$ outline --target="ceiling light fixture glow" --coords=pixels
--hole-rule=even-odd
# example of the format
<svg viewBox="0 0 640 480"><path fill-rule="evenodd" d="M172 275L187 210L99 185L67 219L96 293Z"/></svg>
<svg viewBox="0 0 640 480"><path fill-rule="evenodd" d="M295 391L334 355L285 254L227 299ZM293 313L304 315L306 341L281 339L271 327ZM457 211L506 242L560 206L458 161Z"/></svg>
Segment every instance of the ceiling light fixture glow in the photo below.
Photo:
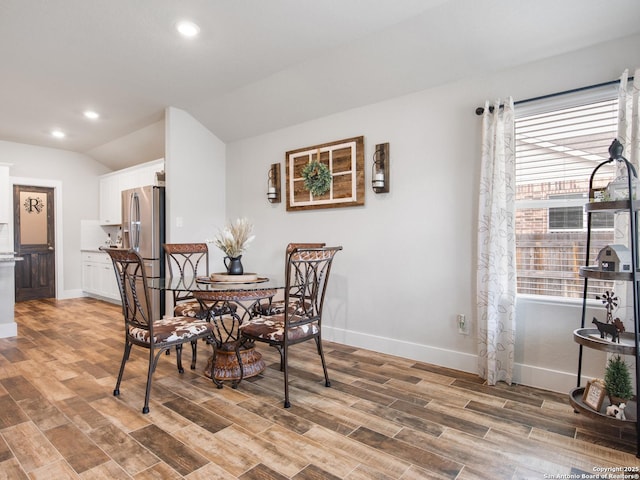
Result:
<svg viewBox="0 0 640 480"><path fill-rule="evenodd" d="M184 36L189 38L197 36L200 32L200 28L195 23L188 21L180 21L176 26L178 32Z"/></svg>
<svg viewBox="0 0 640 480"><path fill-rule="evenodd" d="M95 120L95 119L99 118L99 114L97 112L89 110L88 110L84 112L84 116L89 119Z"/></svg>
<svg viewBox="0 0 640 480"><path fill-rule="evenodd" d="M64 138L66 135L63 131L59 130L52 130L51 133L52 136L56 138Z"/></svg>

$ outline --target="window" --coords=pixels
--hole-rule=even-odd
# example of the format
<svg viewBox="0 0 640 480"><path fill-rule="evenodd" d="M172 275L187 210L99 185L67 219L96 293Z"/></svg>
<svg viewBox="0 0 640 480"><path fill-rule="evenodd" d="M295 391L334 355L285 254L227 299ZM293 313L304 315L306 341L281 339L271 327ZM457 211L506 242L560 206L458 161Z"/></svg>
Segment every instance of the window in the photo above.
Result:
<svg viewBox="0 0 640 480"><path fill-rule="evenodd" d="M617 124L617 94L615 85L516 105L516 245L518 294L544 295L579 298L583 296L584 280L579 275L579 268L585 265L587 215L582 207L588 202L589 178L594 168L608 157L608 147L616 136ZM589 263L593 263L600 249L614 242L613 214L597 212L591 215L592 229ZM604 187L615 177L615 165L611 164L601 168L594 182L596 188ZM612 288L612 282L590 280L588 295L593 298L607 288Z"/></svg>
<svg viewBox="0 0 640 480"><path fill-rule="evenodd" d="M581 205L575 206L549 207L548 215L548 231L586 231L588 219L584 209L584 204L589 200L586 192L583 194L550 195L550 199L579 199ZM591 224L592 230L599 229L614 229L614 214L610 212L593 212L591 219Z"/></svg>

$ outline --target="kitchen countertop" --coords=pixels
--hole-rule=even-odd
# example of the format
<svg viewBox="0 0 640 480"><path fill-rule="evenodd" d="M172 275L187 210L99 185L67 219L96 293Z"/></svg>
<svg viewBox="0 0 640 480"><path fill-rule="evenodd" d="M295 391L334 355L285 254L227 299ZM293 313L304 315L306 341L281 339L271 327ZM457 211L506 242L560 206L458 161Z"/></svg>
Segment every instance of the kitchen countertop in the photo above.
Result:
<svg viewBox="0 0 640 480"><path fill-rule="evenodd" d="M100 247L95 247L97 248L81 248L81 252L85 252L100 253L107 253L101 250L100 251ZM123 248L121 247L114 247L117 248Z"/></svg>

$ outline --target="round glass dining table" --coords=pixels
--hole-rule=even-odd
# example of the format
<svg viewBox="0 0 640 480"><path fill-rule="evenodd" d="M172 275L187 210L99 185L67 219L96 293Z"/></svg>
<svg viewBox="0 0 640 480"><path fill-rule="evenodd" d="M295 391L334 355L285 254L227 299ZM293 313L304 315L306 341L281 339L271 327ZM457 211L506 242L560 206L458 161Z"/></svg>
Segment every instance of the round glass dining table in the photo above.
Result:
<svg viewBox="0 0 640 480"><path fill-rule="evenodd" d="M148 278L148 286L153 289L175 292L191 292L199 301L205 312L205 316L214 326L216 340L215 355L211 357L205 370L205 375L212 377L218 387L222 389L222 381L230 380L235 388L239 379L255 376L262 372L266 366L261 355L251 343L244 344L239 350L242 366L240 366L235 354L235 344L240 340L237 328L245 318L252 317L258 304L264 301L270 302L279 289L284 288L284 281L277 276L260 276L249 281L213 281L208 277L184 277Z"/></svg>

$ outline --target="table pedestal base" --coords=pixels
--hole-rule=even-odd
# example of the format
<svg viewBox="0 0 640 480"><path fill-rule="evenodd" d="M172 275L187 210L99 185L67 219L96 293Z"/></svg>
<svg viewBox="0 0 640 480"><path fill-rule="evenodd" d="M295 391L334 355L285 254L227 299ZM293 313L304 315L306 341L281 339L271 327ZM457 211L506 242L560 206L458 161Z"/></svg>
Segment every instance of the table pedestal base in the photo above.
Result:
<svg viewBox="0 0 640 480"><path fill-rule="evenodd" d="M234 351L229 351L217 350L216 355L216 363L214 370L215 379L221 381L229 380L230 381L236 381L240 379L241 371ZM267 367L260 352L256 351L254 347L240 349L240 355L244 371L244 378L255 376L262 372ZM207 377L211 378L212 363L213 357L210 357L204 372Z"/></svg>

